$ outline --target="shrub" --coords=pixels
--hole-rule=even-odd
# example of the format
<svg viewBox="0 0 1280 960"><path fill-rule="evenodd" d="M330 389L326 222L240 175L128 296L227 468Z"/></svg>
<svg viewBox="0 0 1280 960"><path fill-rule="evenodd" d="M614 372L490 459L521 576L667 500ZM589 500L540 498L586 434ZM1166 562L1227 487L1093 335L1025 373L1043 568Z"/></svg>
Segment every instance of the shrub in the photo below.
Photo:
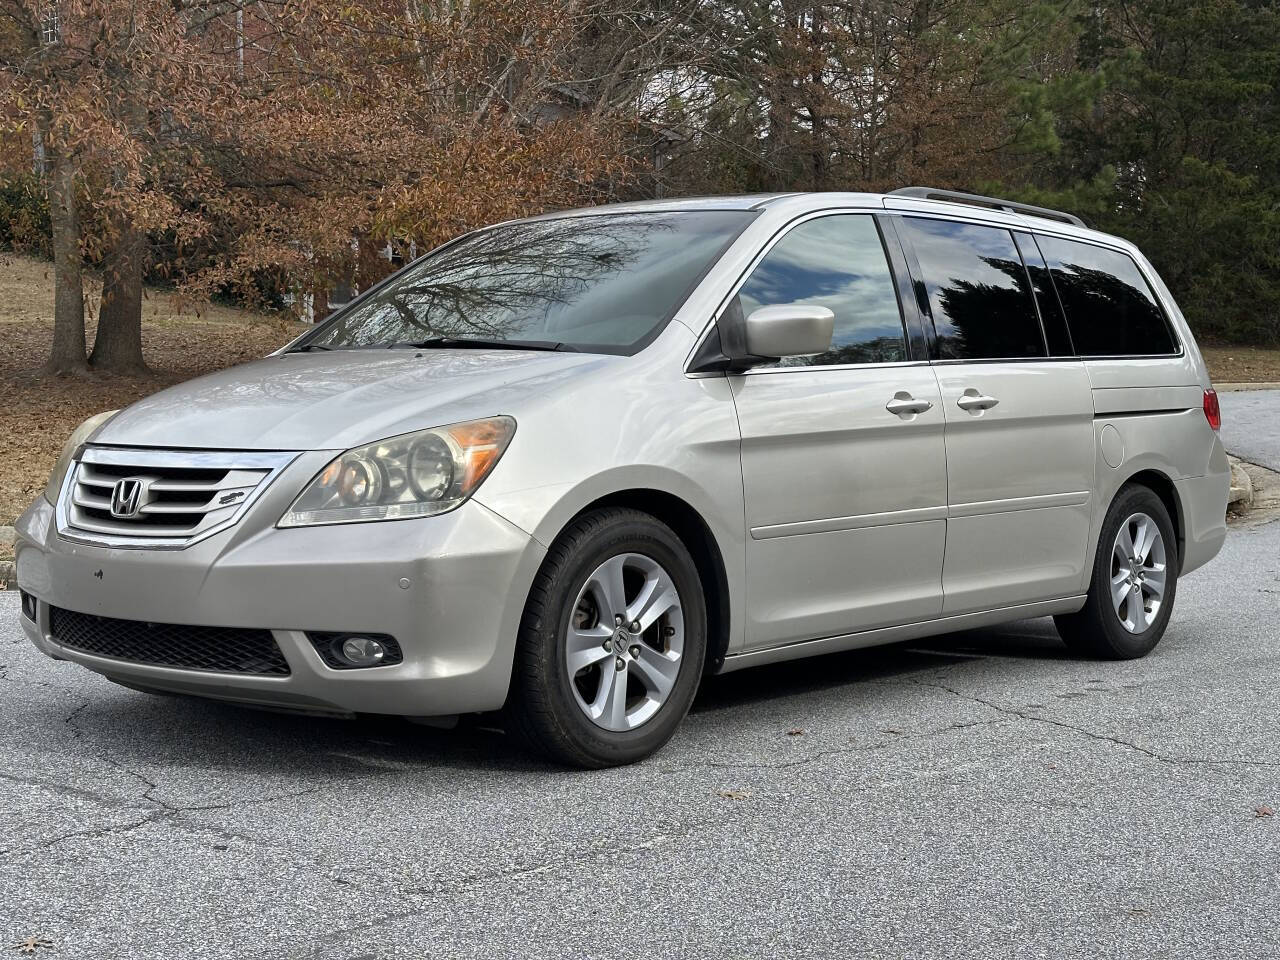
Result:
<svg viewBox="0 0 1280 960"><path fill-rule="evenodd" d="M0 177L0 247L10 250L37 254L46 257L52 257L50 216L47 193L41 181L33 173L14 176Z"/></svg>

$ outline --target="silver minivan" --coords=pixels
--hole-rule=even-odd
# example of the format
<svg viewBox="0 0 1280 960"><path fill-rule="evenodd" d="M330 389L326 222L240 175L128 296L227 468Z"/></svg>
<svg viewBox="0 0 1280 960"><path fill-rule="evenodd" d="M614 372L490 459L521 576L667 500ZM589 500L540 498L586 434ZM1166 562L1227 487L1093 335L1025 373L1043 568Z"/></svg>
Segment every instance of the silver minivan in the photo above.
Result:
<svg viewBox="0 0 1280 960"><path fill-rule="evenodd" d="M558 761L590 767L636 761L668 741L688 709L703 675L1025 618L1053 616L1065 643L1083 655L1122 660L1148 654L1167 629L1179 577L1207 563L1223 545L1229 477L1216 397L1189 328L1165 285L1136 247L1056 211L923 187L881 195L850 193L712 198L603 206L501 224L460 237L409 265L270 357L176 386L82 425L68 443L43 495L19 518L16 557L24 629L38 649L136 689L334 716L380 712L446 724L459 715L503 711L508 725Z"/></svg>

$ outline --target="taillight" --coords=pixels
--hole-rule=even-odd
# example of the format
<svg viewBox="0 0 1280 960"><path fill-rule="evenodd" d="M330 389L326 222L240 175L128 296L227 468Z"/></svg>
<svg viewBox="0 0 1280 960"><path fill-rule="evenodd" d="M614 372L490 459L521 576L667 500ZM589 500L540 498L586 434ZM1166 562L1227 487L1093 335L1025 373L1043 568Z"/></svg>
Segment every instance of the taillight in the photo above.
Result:
<svg viewBox="0 0 1280 960"><path fill-rule="evenodd" d="M1211 428L1215 431L1219 431L1221 426L1221 415L1218 396L1214 389L1210 388L1203 393L1203 408L1204 414Z"/></svg>

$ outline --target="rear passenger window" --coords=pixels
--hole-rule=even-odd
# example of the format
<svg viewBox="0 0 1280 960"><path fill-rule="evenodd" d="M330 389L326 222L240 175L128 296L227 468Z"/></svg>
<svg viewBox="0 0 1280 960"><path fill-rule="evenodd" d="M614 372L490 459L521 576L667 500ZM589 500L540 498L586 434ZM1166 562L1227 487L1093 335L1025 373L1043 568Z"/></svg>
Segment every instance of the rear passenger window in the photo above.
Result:
<svg viewBox="0 0 1280 960"><path fill-rule="evenodd" d="M940 358L972 360L1044 357L1048 354L1027 275L1010 231L1002 228L933 219L904 218L902 222L921 269L933 318Z"/></svg>
<svg viewBox="0 0 1280 960"><path fill-rule="evenodd" d="M1156 298L1133 260L1124 253L1080 242L1038 235L1036 239L1048 265L1066 316L1075 350L1081 356L1134 356L1177 353L1178 347Z"/></svg>
<svg viewBox="0 0 1280 960"><path fill-rule="evenodd" d="M744 317L759 307L803 303L828 307L835 315L832 349L820 356L785 358L780 366L899 362L907 359L904 329L895 286L877 226L871 215L830 215L801 223L782 237L768 252L739 291L738 300Z"/></svg>

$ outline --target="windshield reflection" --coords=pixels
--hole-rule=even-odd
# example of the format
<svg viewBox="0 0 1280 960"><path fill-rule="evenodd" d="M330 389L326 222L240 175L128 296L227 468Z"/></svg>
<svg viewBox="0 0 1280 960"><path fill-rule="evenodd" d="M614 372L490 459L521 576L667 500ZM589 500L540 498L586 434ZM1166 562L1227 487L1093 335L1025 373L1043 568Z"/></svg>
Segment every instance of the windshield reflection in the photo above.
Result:
<svg viewBox="0 0 1280 960"><path fill-rule="evenodd" d="M754 215L744 211L674 211L661 213L587 215L508 224L473 234L409 266L380 290L332 318L301 345L318 344L337 348L400 344L444 338L562 343L579 349L621 353L643 342L669 319L703 273Z"/></svg>

